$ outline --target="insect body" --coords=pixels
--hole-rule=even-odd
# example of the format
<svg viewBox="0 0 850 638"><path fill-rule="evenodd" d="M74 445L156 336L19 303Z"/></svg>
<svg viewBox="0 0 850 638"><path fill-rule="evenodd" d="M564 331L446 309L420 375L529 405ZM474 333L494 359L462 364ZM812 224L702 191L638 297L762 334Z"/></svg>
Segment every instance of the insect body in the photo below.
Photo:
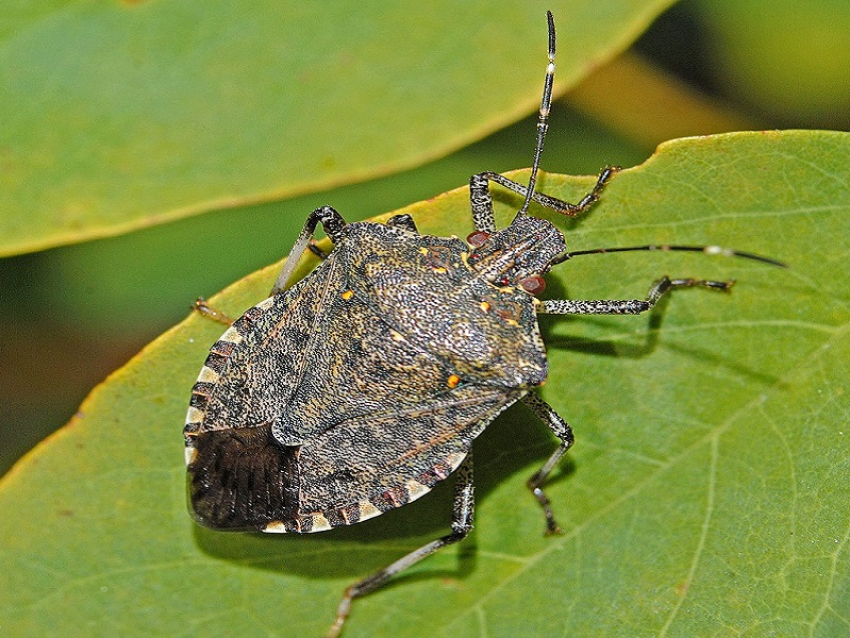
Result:
<svg viewBox="0 0 850 638"><path fill-rule="evenodd" d="M262 529L266 531L311 532L365 520L419 497L458 466L469 450L472 441L495 416L548 376L545 349L536 324L536 300L520 288L495 286L477 274L494 261L460 240L418 235L407 217L388 224L352 223L330 232L338 248L312 275L290 289L276 294L238 319L213 348L193 396L193 420L188 429L193 508L199 522L218 529ZM564 251L563 240L548 222L529 217L501 233L516 235L520 227L529 232L524 241L549 244L548 259ZM332 209L321 209L314 217L341 221ZM526 266L538 273L545 262Z"/></svg>
<svg viewBox="0 0 850 638"><path fill-rule="evenodd" d="M499 413L521 400L551 429L561 444L528 483L545 513L548 533L559 531L542 485L574 439L569 425L533 391L548 377L547 359L537 322L537 314L636 314L649 310L667 291L680 287L730 288L731 282L660 278L643 300L541 301L534 296L543 289L543 276L552 266L587 251L568 253L562 233L549 222L525 214L531 201L572 216L591 206L615 169L604 169L593 190L575 205L533 191L547 125L554 69L554 27L549 13L549 59L532 173L528 187L489 172L470 179L471 208L477 230L466 241L420 234L409 215L395 216L386 223L346 223L336 210L325 206L311 213L268 299L244 312L213 346L193 390L185 431L190 506L198 523L215 529L294 533L318 532L363 521L414 501L454 472L456 477L451 531L347 589L329 635L337 636L350 610L352 600L378 588L393 575L434 552L465 537L472 528L474 507L472 442ZM322 264L306 278L287 289L298 256L307 248L319 223L335 246ZM496 230L488 183L495 182L526 197L522 208L508 228ZM673 246L671 250L719 250ZM737 255L774 262L732 250Z"/></svg>

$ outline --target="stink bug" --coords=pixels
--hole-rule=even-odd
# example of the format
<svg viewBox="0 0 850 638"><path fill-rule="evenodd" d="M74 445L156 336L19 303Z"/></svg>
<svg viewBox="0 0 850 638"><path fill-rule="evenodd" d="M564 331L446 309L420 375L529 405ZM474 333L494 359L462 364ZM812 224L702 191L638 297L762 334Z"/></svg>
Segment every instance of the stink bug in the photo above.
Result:
<svg viewBox="0 0 850 638"><path fill-rule="evenodd" d="M418 499L451 474L456 473L451 531L346 589L329 635L338 635L355 599L377 589L394 575L445 546L461 540L472 530L474 506L473 440L507 407L520 400L553 431L560 444L528 484L543 510L548 533L560 532L542 485L574 440L571 427L533 391L547 379L548 365L536 315L640 314L651 309L663 295L677 288L700 286L728 291L733 282L660 278L642 300L538 301L545 272L573 256L607 250L567 252L563 234L549 222L526 214L531 201L572 217L592 206L616 169L604 168L591 192L574 205L533 191L548 123L554 70L555 34L552 13L548 13L549 55L531 175L527 186L487 171L470 179L471 212L477 229L466 241L420 234L411 216L399 215L384 223L348 223L329 205L312 211L268 298L243 313L213 346L194 387L184 432L190 506L197 523L219 530L249 530L278 533L312 533L361 522ZM334 246L317 270L290 288L287 283L320 222ZM526 197L510 226L496 230L489 185L492 181ZM640 246L612 250L683 250L722 251L716 247ZM721 252L781 265L751 253ZM199 301L198 309L221 318Z"/></svg>

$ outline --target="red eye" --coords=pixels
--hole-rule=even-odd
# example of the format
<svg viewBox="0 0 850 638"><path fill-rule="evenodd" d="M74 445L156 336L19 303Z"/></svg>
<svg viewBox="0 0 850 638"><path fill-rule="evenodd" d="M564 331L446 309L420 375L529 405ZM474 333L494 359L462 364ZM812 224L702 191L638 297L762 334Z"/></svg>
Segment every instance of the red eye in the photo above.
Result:
<svg viewBox="0 0 850 638"><path fill-rule="evenodd" d="M518 282L520 287L527 292L533 295L537 295L541 293L545 290L545 280L539 275L532 275L523 279Z"/></svg>
<svg viewBox="0 0 850 638"><path fill-rule="evenodd" d="M487 240L490 236L490 234L484 231L475 231L467 236L467 242L472 246L476 248L482 246Z"/></svg>
<svg viewBox="0 0 850 638"><path fill-rule="evenodd" d="M496 279L494 283L499 286L503 287L508 285L509 284L509 280L507 276L504 275Z"/></svg>

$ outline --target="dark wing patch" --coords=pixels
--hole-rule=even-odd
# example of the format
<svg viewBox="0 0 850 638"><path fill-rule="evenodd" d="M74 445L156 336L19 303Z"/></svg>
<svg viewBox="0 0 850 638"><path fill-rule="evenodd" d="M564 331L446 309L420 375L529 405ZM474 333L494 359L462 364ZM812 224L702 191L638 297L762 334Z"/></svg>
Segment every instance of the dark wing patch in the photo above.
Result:
<svg viewBox="0 0 850 638"><path fill-rule="evenodd" d="M198 435L195 440L196 455L189 467L189 499L195 519L204 526L225 530L260 530L271 521L297 517L299 482L297 448L282 448L271 437L270 426L257 427L206 431Z"/></svg>
<svg viewBox="0 0 850 638"><path fill-rule="evenodd" d="M309 533L357 523L418 499L451 473L468 453L472 441L498 414L522 395L519 391L507 396L500 391L463 388L449 405L424 405L416 410L371 415L347 421L327 430L321 439L303 448L282 446L273 439L269 426L207 431L196 436L194 460L189 465L189 497L194 516L201 525L223 530L261 530L269 532Z"/></svg>

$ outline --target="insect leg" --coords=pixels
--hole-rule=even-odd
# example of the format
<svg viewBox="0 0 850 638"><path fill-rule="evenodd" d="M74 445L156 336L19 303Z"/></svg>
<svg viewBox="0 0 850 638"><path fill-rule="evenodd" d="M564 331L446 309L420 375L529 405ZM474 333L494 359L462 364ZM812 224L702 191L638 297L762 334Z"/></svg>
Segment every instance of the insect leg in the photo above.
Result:
<svg viewBox="0 0 850 638"><path fill-rule="evenodd" d="M730 291L735 281L724 281L702 280L688 278L680 279L672 279L665 276L653 283L648 292L645 300L632 299L628 300L551 300L543 301L538 313L543 314L600 315L637 315L652 309L664 295L677 288L702 287L723 291Z"/></svg>
<svg viewBox="0 0 850 638"><path fill-rule="evenodd" d="M401 558L388 566L347 588L338 607L336 621L327 634L327 638L336 638L340 633L341 629L351 610L352 601L377 589L386 583L390 578L441 549L464 539L472 531L474 516L474 489L472 452L470 451L458 469L455 482L451 533L427 544Z"/></svg>
<svg viewBox="0 0 850 638"><path fill-rule="evenodd" d="M489 190L489 182L492 181L522 196L527 196L527 186L513 181L495 172L484 172L471 176L470 181L470 200L473 218L476 229L491 233L496 231L492 202L492 196ZM607 166L600 173L592 190L583 197L576 205L545 194L537 192L533 193L532 200L545 207L569 216L575 216L587 210L598 198L601 191L619 168Z"/></svg>
<svg viewBox="0 0 850 638"><path fill-rule="evenodd" d="M284 290L298 263L300 257L311 241L317 225L321 223L330 240L335 243L340 239L342 230L346 223L340 214L330 206L323 206L312 211L308 217L303 228L296 241L282 270L271 291L272 296Z"/></svg>
<svg viewBox="0 0 850 638"><path fill-rule="evenodd" d="M323 260L327 259L328 255L325 251L318 246L314 239L311 239L307 246L310 251L320 259Z"/></svg>
<svg viewBox="0 0 850 638"><path fill-rule="evenodd" d="M574 442L574 437L570 426L554 409L534 393L528 393L521 400L531 409L537 417L547 424L560 441L559 447L555 450L540 469L528 480L527 484L543 509L546 518L547 530L547 535L564 533L555 521L549 500L541 487L551 472Z"/></svg>
<svg viewBox="0 0 850 638"><path fill-rule="evenodd" d="M407 214L400 214L392 217L386 221L386 225L400 228L418 233L418 230L412 217Z"/></svg>
<svg viewBox="0 0 850 638"><path fill-rule="evenodd" d="M232 319L222 312L208 305L206 299L202 297L198 297L191 308L203 316L218 322L229 326L233 323Z"/></svg>

